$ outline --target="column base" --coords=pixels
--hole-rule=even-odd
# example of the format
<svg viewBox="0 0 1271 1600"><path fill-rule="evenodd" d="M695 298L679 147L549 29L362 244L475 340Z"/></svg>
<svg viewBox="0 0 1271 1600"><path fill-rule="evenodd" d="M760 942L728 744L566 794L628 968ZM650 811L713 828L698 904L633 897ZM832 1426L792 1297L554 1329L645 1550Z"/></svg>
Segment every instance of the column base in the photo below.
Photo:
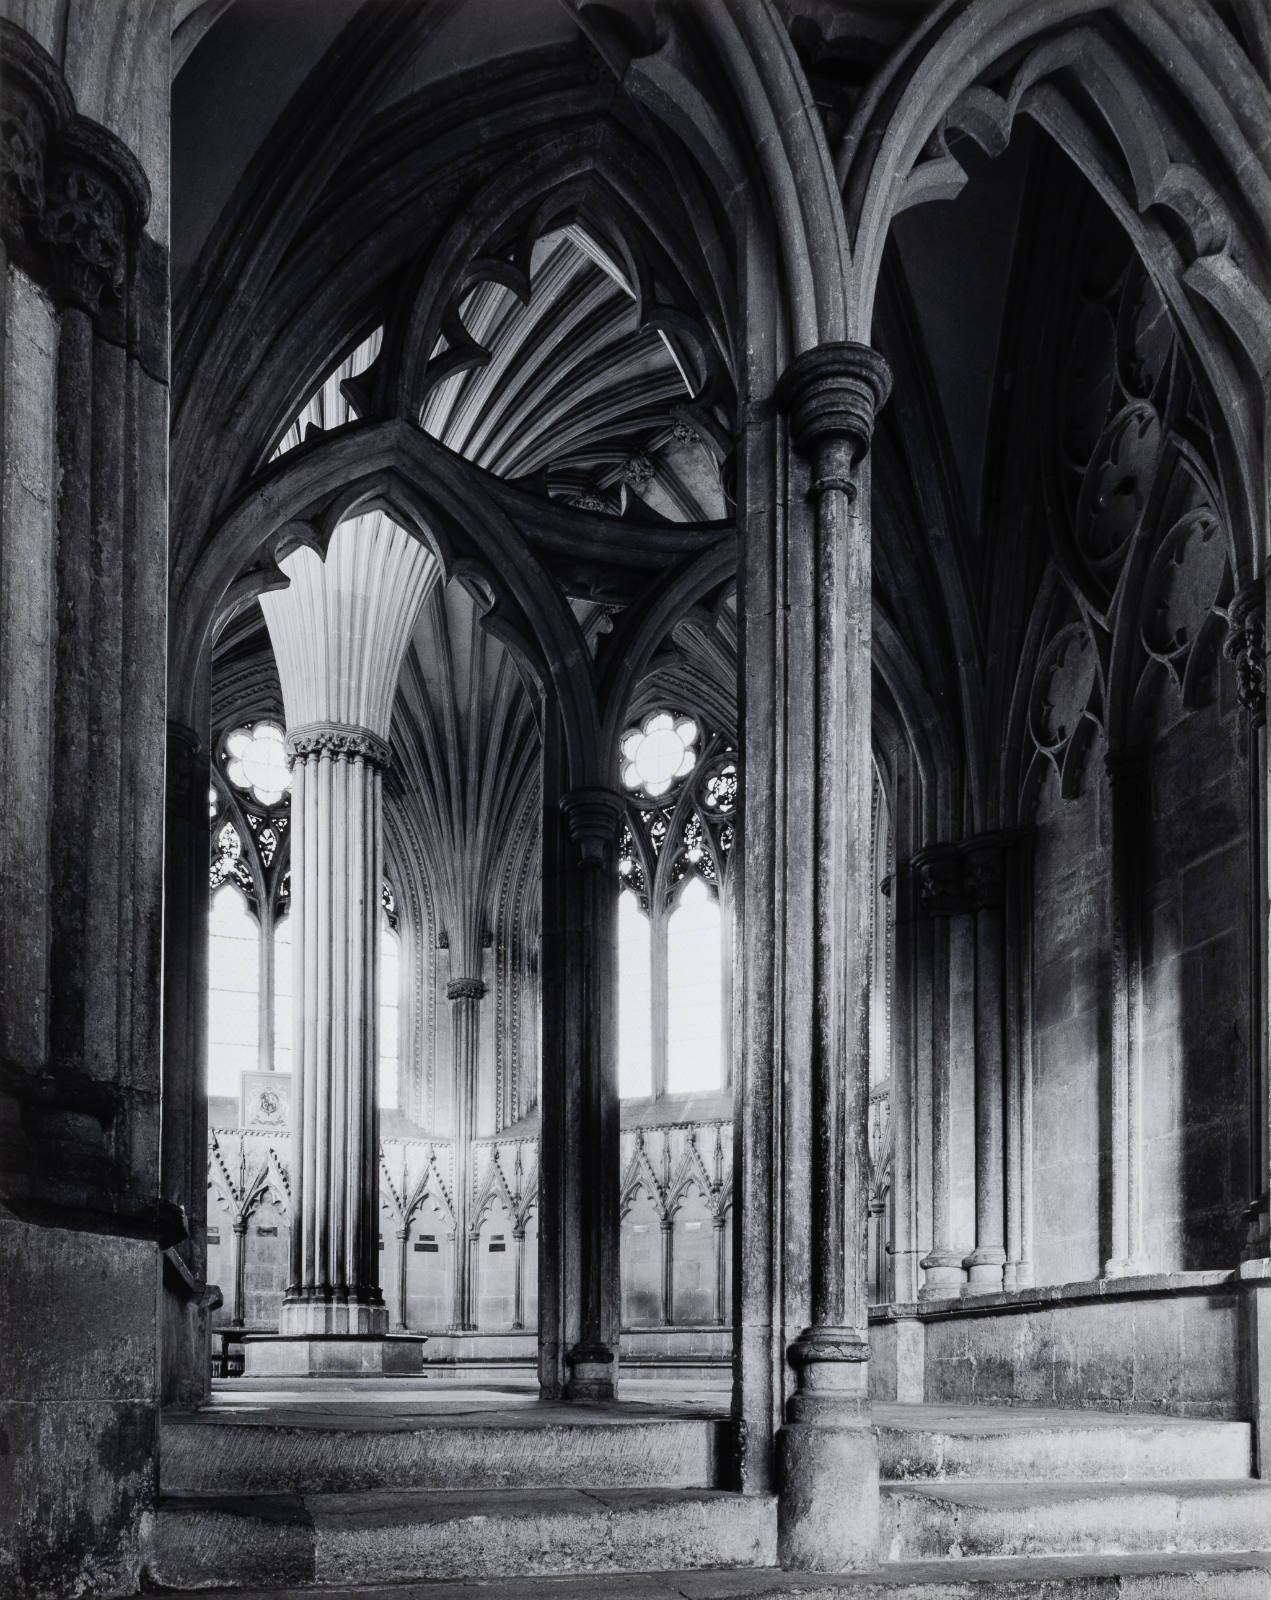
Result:
<svg viewBox="0 0 1271 1600"><path fill-rule="evenodd" d="M824 1572L846 1572L876 1568L880 1559L880 1504L878 1442L874 1430L865 1423L844 1426L807 1422L786 1424L778 1433L778 1562L785 1569Z"/></svg>
<svg viewBox="0 0 1271 1600"><path fill-rule="evenodd" d="M966 1295L1001 1292L1003 1286L1003 1279L1006 1256L1004 1249L995 1247L977 1248L964 1258L967 1280L962 1292Z"/></svg>
<svg viewBox="0 0 1271 1600"><path fill-rule="evenodd" d="M322 1335L253 1334L244 1337L244 1377L311 1377L370 1378L422 1374L425 1336L415 1334L369 1335L326 1334Z"/></svg>
<svg viewBox="0 0 1271 1600"><path fill-rule="evenodd" d="M389 1321L388 1308L382 1303L321 1299L284 1300L279 1319L279 1333L284 1336L305 1337L334 1335L364 1337L383 1337L388 1333Z"/></svg>
<svg viewBox="0 0 1271 1600"><path fill-rule="evenodd" d="M938 1249L930 1251L919 1263L924 1273L924 1281L919 1290L919 1300L956 1298L961 1294L966 1280L962 1252L949 1249Z"/></svg>
<svg viewBox="0 0 1271 1600"><path fill-rule="evenodd" d="M566 1398L573 1400L608 1401L616 1399L617 1363L615 1353L606 1346L598 1344L577 1345L567 1358L571 1373L565 1389Z"/></svg>

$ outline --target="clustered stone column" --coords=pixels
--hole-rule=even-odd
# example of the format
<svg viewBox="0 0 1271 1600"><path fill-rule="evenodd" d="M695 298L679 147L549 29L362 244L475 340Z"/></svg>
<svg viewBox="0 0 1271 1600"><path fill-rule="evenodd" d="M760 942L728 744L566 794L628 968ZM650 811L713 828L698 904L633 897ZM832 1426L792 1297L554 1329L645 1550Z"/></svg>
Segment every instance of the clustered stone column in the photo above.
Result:
<svg viewBox="0 0 1271 1600"><path fill-rule="evenodd" d="M201 1084L160 1108L167 567L168 301L166 158L145 172L136 156L166 150L169 86L140 63L154 59L171 19L136 9L118 30L82 7L6 6L0 22L0 876L0 1267L10 1337L0 1367L0 1407L6 1418L5 1489L0 1515L4 1571L15 1593L125 1586L138 1567L138 1522L153 1498L156 1403L198 1404L207 1391L207 1292L201 1226L189 1235L185 1212L200 1213L207 1175L186 1117ZM184 812L198 774L197 751L175 750L174 808ZM197 955L173 985L198 982ZM90 107L116 124L114 132L84 114Z"/></svg>
<svg viewBox="0 0 1271 1600"><path fill-rule="evenodd" d="M245 1372L359 1373L418 1369L423 1340L388 1333L388 1314L378 1279L378 985L382 867L382 777L391 757L387 736L400 662L435 568L431 554L379 512L342 522L332 535L325 562L305 548L283 562L290 588L261 596L282 683L292 769L293 1067L293 1180L290 1273L277 1334L245 1341Z"/></svg>
<svg viewBox="0 0 1271 1600"><path fill-rule="evenodd" d="M479 1237L471 1214L472 1189L469 1162L476 1104L480 1030L480 1007L488 988L481 977L461 977L450 980L446 993L451 1006L455 1107L455 1157L456 1161L454 1278L452 1300L452 1327L463 1332L475 1328L476 1256Z"/></svg>
<svg viewBox="0 0 1271 1600"><path fill-rule="evenodd" d="M786 1142L787 1179L808 1201L808 1324L787 1350L797 1380L779 1439L780 1503L779 1546L782 1564L844 1570L874 1563L878 1536L878 1441L869 1425L867 1283L869 917L873 899L871 848L871 561L867 461L875 415L890 390L889 368L875 350L855 343L821 345L796 357L779 384L778 401L789 417L792 444L810 468L811 540L810 590L798 592L799 627L811 652L787 680L786 721L807 732L792 755L785 844L786 857L809 862L798 913L812 931L812 969L798 1002L808 1009L810 1061L787 1063L786 1072L809 1073L805 1149Z"/></svg>
<svg viewBox="0 0 1271 1600"><path fill-rule="evenodd" d="M930 921L931 1029L931 1187L932 1247L920 1264L926 1277L919 1298L936 1299L960 1294L965 1280L963 1261L965 1252L954 1243L951 1195L951 920L961 909L961 862L956 846L945 844L927 848L914 858L920 907Z"/></svg>
<svg viewBox="0 0 1271 1600"><path fill-rule="evenodd" d="M377 1115L379 906L382 773L389 760L388 746L368 729L326 725L290 730L287 743L292 760L292 908L298 996L294 1032L295 1179L290 1276L278 1327L283 1335L380 1335L387 1331L387 1312L378 1282L378 1119Z"/></svg>
<svg viewBox="0 0 1271 1600"><path fill-rule="evenodd" d="M545 742L544 783L543 1050L544 1072L540 1166L540 1381L544 1396L610 1400L616 1393L620 1306L619 1245L620 1124L617 1079L617 845L624 805L618 793L601 787L582 787L558 796L553 784L562 766L553 731Z"/></svg>
<svg viewBox="0 0 1271 1600"><path fill-rule="evenodd" d="M926 1277L919 1296L927 1300L995 1292L1024 1281L1028 1274L1024 1222L1026 1206L1018 991L1025 969L1007 934L1017 929L1021 854L1016 834L990 831L961 842L927 846L913 858L920 905L930 923L932 1047L931 1249L921 1262ZM952 1189L955 1084L969 1079L974 1139L966 1153L974 1172L974 1205L963 1238L974 1230L970 1249L958 1236Z"/></svg>

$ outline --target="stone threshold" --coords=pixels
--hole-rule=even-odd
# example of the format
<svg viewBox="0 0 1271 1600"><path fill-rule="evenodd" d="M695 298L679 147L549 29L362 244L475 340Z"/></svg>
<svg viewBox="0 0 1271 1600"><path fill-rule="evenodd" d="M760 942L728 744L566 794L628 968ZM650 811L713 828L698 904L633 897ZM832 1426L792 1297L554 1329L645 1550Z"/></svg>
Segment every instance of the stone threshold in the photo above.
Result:
<svg viewBox="0 0 1271 1600"><path fill-rule="evenodd" d="M895 1302L869 1308L869 1322L879 1324L908 1320L927 1321L1043 1308L1060 1304L1083 1304L1210 1293L1236 1287L1243 1277L1237 1268L1205 1271L1177 1272L1079 1281L1056 1285L1027 1287L914 1302Z"/></svg>

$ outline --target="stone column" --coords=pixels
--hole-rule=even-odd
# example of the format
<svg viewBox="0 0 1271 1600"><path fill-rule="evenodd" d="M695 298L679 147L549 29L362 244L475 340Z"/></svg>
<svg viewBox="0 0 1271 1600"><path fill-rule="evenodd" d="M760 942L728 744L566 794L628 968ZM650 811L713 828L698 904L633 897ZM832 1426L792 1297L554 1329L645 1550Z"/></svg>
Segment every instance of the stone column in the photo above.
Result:
<svg viewBox="0 0 1271 1600"><path fill-rule="evenodd" d="M928 847L914 856L913 867L918 877L918 902L930 922L932 1037L931 1138L932 1247L920 1263L926 1277L920 1292L921 1299L940 1299L960 1295L965 1282L964 1251L954 1246L951 1195L951 1053L950 918L964 909L962 861L956 846L945 844Z"/></svg>
<svg viewBox="0 0 1271 1600"><path fill-rule="evenodd" d="M408 1222L394 1231L399 1246L397 1298L398 1311L395 1325L396 1331L405 1332L408 1326L407 1311L407 1280L409 1249L411 1228Z"/></svg>
<svg viewBox="0 0 1271 1600"><path fill-rule="evenodd" d="M476 1325L474 1297L475 1293L471 1211L472 1194L471 1151L476 1109L480 1036L480 1007L488 989L481 977L461 977L450 980L446 990L451 1009L454 1084L455 1194L456 1248L454 1254L454 1283L452 1297L452 1327L456 1330L472 1330Z"/></svg>
<svg viewBox="0 0 1271 1600"><path fill-rule="evenodd" d="M236 1219L232 1226L234 1242L234 1292L231 1325L241 1329L245 1324L245 1242L249 1224L246 1215Z"/></svg>
<svg viewBox="0 0 1271 1600"><path fill-rule="evenodd" d="M163 1110L161 1129L161 1168L163 1197L186 1212L189 1235L165 1261L162 1336L162 1398L167 1406L199 1406L210 1398L210 1314L221 1302L222 1290L206 1284L207 1109L206 1082L209 916L209 807L210 763L205 741L191 728L168 722L164 841Z"/></svg>
<svg viewBox="0 0 1271 1600"><path fill-rule="evenodd" d="M1148 1271L1143 1241L1142 1150L1142 1036L1141 995L1140 850L1148 803L1146 764L1139 750L1109 750L1106 761L1111 805L1113 1002L1112 1032L1110 1253L1104 1269L1107 1277L1129 1276Z"/></svg>
<svg viewBox="0 0 1271 1600"><path fill-rule="evenodd" d="M712 1219L715 1267L712 1300L712 1322L719 1327L725 1323L726 1301L726 1286L728 1235L728 1213L718 1212Z"/></svg>
<svg viewBox="0 0 1271 1600"><path fill-rule="evenodd" d="M802 608L797 625L811 647L785 681L790 726L808 728L811 737L792 755L781 844L788 859L809 862L808 874L791 880L812 937L810 983L798 983L791 996L809 1012L809 1061L785 1063L785 1070L809 1075L808 1120L786 1134L787 1193L792 1179L808 1204L809 1322L787 1350L797 1380L779 1438L779 1554L787 1567L847 1570L876 1563L879 1507L877 1439L869 1424L866 1236L868 1171L868 938L872 902L871 565L867 459L876 411L888 393L891 378L883 358L865 345L838 342L806 351L791 363L777 390L795 449L810 467L811 549L791 605Z"/></svg>
<svg viewBox="0 0 1271 1600"><path fill-rule="evenodd" d="M674 1320L674 1217L667 1216L660 1219L660 1260L661 1272L660 1295L660 1320L664 1326L671 1326Z"/></svg>
<svg viewBox="0 0 1271 1600"><path fill-rule="evenodd" d="M524 1300L525 1266L525 1230L524 1225L518 1224L513 1227L512 1234L514 1245L514 1288L512 1330L517 1331L523 1330L525 1325Z"/></svg>
<svg viewBox="0 0 1271 1600"><path fill-rule="evenodd" d="M0 25L0 721L0 1266L6 1330L0 1397L6 1444L0 1511L0 1557L9 1593L125 1592L139 1585L141 1521L155 1494L161 1335L160 1263L195 1295L198 1259L161 1174L160 1129L168 437L167 16L134 10L118 29L75 0L63 7L5 6ZM187 1368L172 1395L187 1404L200 1398Z"/></svg>
<svg viewBox="0 0 1271 1600"><path fill-rule="evenodd" d="M381 774L388 761L388 747L369 730L327 725L289 732L288 749L292 757L292 896L298 1003L294 1033L295 1136L293 1166L296 1219L292 1229L290 1279L280 1317L280 1333L294 1335L383 1335L388 1319L378 1281L378 1119L375 1098L377 1065Z"/></svg>
<svg viewBox="0 0 1271 1600"><path fill-rule="evenodd" d="M969 841L963 849L967 889L974 916L975 980L974 1017L975 1057L975 1209L976 1241L974 1250L964 1260L968 1279L965 1292L972 1294L1001 1291L1005 1261L1004 1120L1004 895L1006 838L1000 835L982 835Z"/></svg>
<svg viewBox="0 0 1271 1600"><path fill-rule="evenodd" d="M557 731L548 729L544 753L543 1078L540 1171L540 1382L545 1397L612 1399L616 1389L620 1308L619 1253L620 1136L617 1079L617 897L616 848L624 807L620 795L605 788L577 788L553 801L559 777Z"/></svg>
<svg viewBox="0 0 1271 1600"><path fill-rule="evenodd" d="M325 562L304 548L282 563L291 587L261 597L281 677L293 774L291 860L293 939L293 1216L289 1280L277 1335L245 1342L245 1372L371 1374L419 1367L422 1339L386 1339L389 1316L378 1280L378 982L382 864L382 776L390 758L387 734L400 662L436 565L427 551L379 512L341 523L332 535Z"/></svg>

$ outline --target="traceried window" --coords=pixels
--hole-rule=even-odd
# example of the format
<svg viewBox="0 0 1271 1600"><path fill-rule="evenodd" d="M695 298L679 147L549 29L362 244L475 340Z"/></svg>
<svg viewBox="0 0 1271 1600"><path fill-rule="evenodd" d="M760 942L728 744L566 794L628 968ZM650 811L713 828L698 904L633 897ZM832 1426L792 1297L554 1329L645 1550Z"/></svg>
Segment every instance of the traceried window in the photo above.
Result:
<svg viewBox="0 0 1271 1600"><path fill-rule="evenodd" d="M648 716L639 727L629 730L622 739L622 781L629 790L638 790L652 800L665 795L675 783L691 773L697 761L698 728L694 720L662 711Z"/></svg>
<svg viewBox="0 0 1271 1600"><path fill-rule="evenodd" d="M634 892L622 892L619 898L619 1092L622 1097L649 1097L653 1092L652 1041L651 930L649 921Z"/></svg>
<svg viewBox="0 0 1271 1600"><path fill-rule="evenodd" d="M382 908L379 978L379 1050L378 1099L381 1110L397 1109L399 1105L400 947L399 936L390 920L388 908Z"/></svg>
<svg viewBox="0 0 1271 1600"><path fill-rule="evenodd" d="M268 808L276 805L290 790L291 774L287 764L283 729L271 722L261 721L251 726L238 728L229 734L225 742L225 772L231 783L240 790L251 795L259 805Z"/></svg>
<svg viewBox="0 0 1271 1600"><path fill-rule="evenodd" d="M225 881L213 892L210 915L208 975L209 979L208 1095L239 1097L242 1071L256 1068L260 970L260 928L239 885Z"/></svg>
<svg viewBox="0 0 1271 1600"><path fill-rule="evenodd" d="M620 777L630 797L618 851L619 1089L624 1098L719 1091L729 1085L727 1023L731 1008L731 894L728 868L736 833L739 796L737 758L722 738L706 739L694 717L660 709L626 732L621 743Z"/></svg>

